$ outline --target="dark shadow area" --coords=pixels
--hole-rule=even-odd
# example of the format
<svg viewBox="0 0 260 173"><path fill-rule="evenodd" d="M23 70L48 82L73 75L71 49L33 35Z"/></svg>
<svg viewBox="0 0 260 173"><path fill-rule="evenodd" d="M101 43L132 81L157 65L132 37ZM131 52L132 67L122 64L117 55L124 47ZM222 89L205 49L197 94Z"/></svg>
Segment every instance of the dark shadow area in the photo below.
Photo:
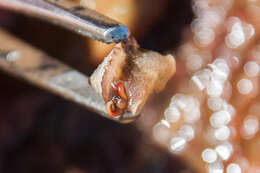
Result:
<svg viewBox="0 0 260 173"><path fill-rule="evenodd" d="M169 154L166 150L162 149L157 146L147 137L140 131L135 128L135 124L122 125L103 118L93 113L87 111L79 106L36 88L29 86L18 80L12 80L13 85L9 86L12 93L9 97L8 103L3 104L1 99L1 117L0 121L1 125L1 132L6 132L0 134L2 168L1 172L10 173L20 172L21 173L55 173L71 171L73 169L77 169L83 172L114 172L112 173L133 172L147 173L154 172L177 172L187 168L183 162ZM9 83L0 86L6 88ZM15 90L16 86L19 86L19 90ZM1 78L6 77L1 75Z"/></svg>
<svg viewBox="0 0 260 173"><path fill-rule="evenodd" d="M149 30L144 37L143 37L138 40L141 45L143 48L157 51L162 52L170 50L172 50L178 47L180 43L183 29L188 26L191 22L193 17L193 13L191 7L191 1L189 0L182 1L178 0L173 0L168 2L169 3L164 15L161 20L152 27ZM155 9L156 11L156 6Z"/></svg>

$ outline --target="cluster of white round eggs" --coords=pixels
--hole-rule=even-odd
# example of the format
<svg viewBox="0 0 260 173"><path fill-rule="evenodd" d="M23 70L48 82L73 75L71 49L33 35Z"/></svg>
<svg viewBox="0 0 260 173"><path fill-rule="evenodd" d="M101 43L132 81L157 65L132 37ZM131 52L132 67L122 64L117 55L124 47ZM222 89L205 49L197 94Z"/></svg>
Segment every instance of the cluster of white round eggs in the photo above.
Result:
<svg viewBox="0 0 260 173"><path fill-rule="evenodd" d="M189 91L184 94L178 93L174 95L168 107L164 113L164 117L160 122L155 125L153 130L155 139L161 143L168 145L171 151L184 157L198 167L204 167L201 170L211 173L229 173L256 172L260 170L260 165L252 165L244 152L240 141L250 142L253 138L260 138L258 134L259 128L259 102L255 100L258 95L258 84L260 57L260 46L252 44L256 34L255 27L239 16L233 15L236 8L236 2L229 0L218 1L204 0L193 0L193 9L196 17L191 24L191 31L192 39L187 42L180 48L177 61L185 61L186 71L190 79ZM201 157L201 162L196 161L196 157ZM251 1L246 3L250 5L256 3ZM188 151L191 155L186 155Z"/></svg>

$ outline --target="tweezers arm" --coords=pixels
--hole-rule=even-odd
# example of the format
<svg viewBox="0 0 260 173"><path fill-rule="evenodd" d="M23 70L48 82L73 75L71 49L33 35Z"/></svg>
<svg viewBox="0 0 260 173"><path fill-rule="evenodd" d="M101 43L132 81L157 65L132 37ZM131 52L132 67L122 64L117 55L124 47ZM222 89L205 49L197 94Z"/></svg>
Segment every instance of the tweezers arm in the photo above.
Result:
<svg viewBox="0 0 260 173"><path fill-rule="evenodd" d="M74 31L85 36L87 36L93 39L107 43L118 42L122 41L128 38L130 34L128 28L113 20L96 12L85 7L79 6L79 4L73 1L69 0L58 1L56 0L0 0L0 7L12 10L29 15L39 17L53 23L57 24Z"/></svg>
<svg viewBox="0 0 260 173"><path fill-rule="evenodd" d="M123 123L131 122L137 118L131 114L125 114L118 118L111 118L108 114L107 116L105 105L103 100L94 90L88 83L88 77L87 77L76 70L71 68L52 58L46 55L40 51L17 39L6 32L0 29L0 69L13 75L26 80L35 85L51 92L59 95L85 107L107 118Z"/></svg>

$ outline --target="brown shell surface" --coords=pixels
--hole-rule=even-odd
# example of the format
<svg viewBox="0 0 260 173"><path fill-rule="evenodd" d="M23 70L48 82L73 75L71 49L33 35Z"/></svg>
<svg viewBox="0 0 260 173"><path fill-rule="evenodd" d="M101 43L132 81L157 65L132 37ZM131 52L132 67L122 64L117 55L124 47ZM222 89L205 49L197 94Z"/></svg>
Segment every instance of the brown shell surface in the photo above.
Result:
<svg viewBox="0 0 260 173"><path fill-rule="evenodd" d="M127 97L128 104L126 109L135 115L140 113L141 109L147 100L149 95L154 91L161 91L165 86L167 82L175 72L175 60L171 55L163 56L161 54L151 51L144 50L140 48L134 39L130 39L126 42L117 44L110 54L108 55L100 66L106 69L100 69L94 74L97 78L97 73L102 73L98 77L102 77L101 83L102 91L102 95L106 103L118 96L115 91L116 90L115 86L119 81L123 83L124 89L126 93ZM93 79L92 82L96 82Z"/></svg>

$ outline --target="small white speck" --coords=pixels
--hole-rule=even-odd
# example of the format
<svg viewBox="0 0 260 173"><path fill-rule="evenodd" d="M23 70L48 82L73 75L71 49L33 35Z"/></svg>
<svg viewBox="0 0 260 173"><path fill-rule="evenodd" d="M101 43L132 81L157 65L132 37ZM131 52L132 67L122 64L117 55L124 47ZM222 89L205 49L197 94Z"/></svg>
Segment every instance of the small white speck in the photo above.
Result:
<svg viewBox="0 0 260 173"><path fill-rule="evenodd" d="M20 56L20 52L16 51L12 51L8 53L6 57L7 60L13 62L11 61L15 61L18 60Z"/></svg>
<svg viewBox="0 0 260 173"><path fill-rule="evenodd" d="M223 173L224 171L224 167L222 162L218 161L216 161L216 162L208 164L207 166L209 173Z"/></svg>
<svg viewBox="0 0 260 173"><path fill-rule="evenodd" d="M221 80L222 82L226 80L227 80L228 76L230 72L229 66L228 65L225 59L221 58L217 58L213 63L208 65L212 70L212 75L214 78L215 79Z"/></svg>
<svg viewBox="0 0 260 173"><path fill-rule="evenodd" d="M227 124L231 121L231 117L230 113L224 110L223 110L216 112L212 114L210 118L210 122L211 126L216 127L214 128L219 128Z"/></svg>
<svg viewBox="0 0 260 173"><path fill-rule="evenodd" d="M191 23L190 28L191 26L191 31L194 33L198 32L201 28L206 27L206 25L204 21L200 18L198 18L194 19Z"/></svg>
<svg viewBox="0 0 260 173"><path fill-rule="evenodd" d="M185 140L189 141L193 139L195 134L194 129L192 126L188 125L184 125L180 128L179 132L179 135L184 138L185 138Z"/></svg>
<svg viewBox="0 0 260 173"><path fill-rule="evenodd" d="M195 76L192 76L191 80L195 83L200 90L203 90L205 87L201 81L198 76L194 75Z"/></svg>
<svg viewBox="0 0 260 173"><path fill-rule="evenodd" d="M251 80L247 79L241 79L237 84L237 88L240 93L244 95L249 94L253 89L253 82L252 84Z"/></svg>
<svg viewBox="0 0 260 173"><path fill-rule="evenodd" d="M238 160L237 161L239 164L241 168L241 169L245 169L245 170L251 167L251 166L248 160L246 159L248 158L243 157ZM253 172L249 171L247 172L252 173L256 173L252 171ZM259 170L257 173L260 172Z"/></svg>
<svg viewBox="0 0 260 173"><path fill-rule="evenodd" d="M243 30L243 28L241 22L237 22L233 24L232 28L231 33L228 34L225 39L226 45L230 48L236 48L240 46L244 43L246 38L245 39L245 34Z"/></svg>
<svg viewBox="0 0 260 173"><path fill-rule="evenodd" d="M202 2L204 1L191 1L193 2L192 9L194 13L198 16L201 16L203 12L209 8L209 6L207 2L206 1Z"/></svg>
<svg viewBox="0 0 260 173"><path fill-rule="evenodd" d="M251 139L258 131L259 129L259 122L257 117L255 116L250 115L248 116L247 116L243 122L242 130L241 133L243 137L243 138L247 139Z"/></svg>
<svg viewBox="0 0 260 173"><path fill-rule="evenodd" d="M182 110L186 108L187 104L187 96L183 94L178 94L180 93L176 94L172 97L171 101L170 106L176 106L180 109Z"/></svg>
<svg viewBox="0 0 260 173"><path fill-rule="evenodd" d="M170 122L177 122L179 119L181 114L179 110L176 106L172 106L168 107L164 113L165 119Z"/></svg>
<svg viewBox="0 0 260 173"><path fill-rule="evenodd" d="M215 130L215 135L216 139L220 140L221 141L227 140L229 138L230 134L230 129L226 126L222 126L224 127L221 127Z"/></svg>
<svg viewBox="0 0 260 173"><path fill-rule="evenodd" d="M236 56L232 56L231 58L234 62L238 64L240 61L240 59Z"/></svg>
<svg viewBox="0 0 260 173"><path fill-rule="evenodd" d="M244 26L244 30L247 38L248 39L252 38L255 33L255 29L254 29L253 25L245 23L244 22L243 28Z"/></svg>
<svg viewBox="0 0 260 173"><path fill-rule="evenodd" d="M224 145L220 145L218 146L217 146L215 150L216 150L217 154L219 155L222 160L228 160L230 158L232 150L231 152L229 148L227 147L229 146Z"/></svg>
<svg viewBox="0 0 260 173"><path fill-rule="evenodd" d="M209 109L211 109L213 111L219 111L222 107L224 103L224 100L222 98L218 97L209 97L207 102Z"/></svg>
<svg viewBox="0 0 260 173"><path fill-rule="evenodd" d="M192 82L194 82L195 85L201 90L202 90L208 86L209 85L211 72L209 69L204 69L200 71L195 73L192 78L192 80L191 78Z"/></svg>
<svg viewBox="0 0 260 173"><path fill-rule="evenodd" d="M221 8L216 7L212 7L204 13L203 18L202 18L205 23L211 28L215 28L220 24L223 19L223 18L225 11Z"/></svg>
<svg viewBox="0 0 260 173"><path fill-rule="evenodd" d="M217 159L217 155L215 151L216 150L210 149L205 149L202 153L202 157L203 161L205 161L207 163L212 163L216 161Z"/></svg>
<svg viewBox="0 0 260 173"><path fill-rule="evenodd" d="M224 102L223 106L223 110L227 111L231 116L232 117L236 114L236 110L235 109L232 105L227 103L228 102Z"/></svg>
<svg viewBox="0 0 260 173"><path fill-rule="evenodd" d="M172 139L170 143L170 147L173 152L177 153L181 151L185 148L186 144L186 140L182 137L176 137L172 138Z"/></svg>
<svg viewBox="0 0 260 173"><path fill-rule="evenodd" d="M217 97L221 96L221 93L222 95L224 89L224 85L221 81L213 79L212 79L209 84L207 88L207 94L210 96Z"/></svg>
<svg viewBox="0 0 260 173"><path fill-rule="evenodd" d="M158 142L164 143L167 142L170 136L170 130L169 132L170 125L167 121L163 120L157 124L153 127L153 134L155 138Z"/></svg>
<svg viewBox="0 0 260 173"><path fill-rule="evenodd" d="M193 123L197 122L200 118L201 112L200 113L200 108L198 107L194 107L193 111L187 112L185 111L184 117L186 122L189 123Z"/></svg>
<svg viewBox="0 0 260 173"><path fill-rule="evenodd" d="M170 126L169 122L165 120L161 120L161 124L162 124L168 128L170 128Z"/></svg>
<svg viewBox="0 0 260 173"><path fill-rule="evenodd" d="M259 66L256 62L252 61L247 62L244 66L244 70L245 74L249 77L256 77L258 75L260 68L259 70Z"/></svg>
<svg viewBox="0 0 260 173"><path fill-rule="evenodd" d="M200 45L202 46L206 46L213 42L215 38L215 33L212 29L207 27L204 27L199 30L200 31L195 32L194 40L196 40L199 44Z"/></svg>
<svg viewBox="0 0 260 173"><path fill-rule="evenodd" d="M188 56L186 62L186 66L189 70L194 71L198 70L202 67L203 63L203 58L202 60L201 56L195 54L191 54L193 55Z"/></svg>
<svg viewBox="0 0 260 173"><path fill-rule="evenodd" d="M228 165L227 169L227 173L242 173L242 171L239 165L237 164L232 163Z"/></svg>

